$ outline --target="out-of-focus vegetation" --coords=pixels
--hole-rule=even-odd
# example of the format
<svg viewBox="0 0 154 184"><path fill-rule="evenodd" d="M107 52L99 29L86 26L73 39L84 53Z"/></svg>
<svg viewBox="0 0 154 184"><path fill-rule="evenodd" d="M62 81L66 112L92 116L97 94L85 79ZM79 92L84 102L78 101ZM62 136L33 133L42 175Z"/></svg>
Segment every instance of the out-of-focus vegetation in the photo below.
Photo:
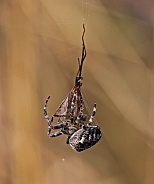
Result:
<svg viewBox="0 0 154 184"><path fill-rule="evenodd" d="M142 0L138 1L128 0L69 0L65 1L59 0L39 0L35 1L29 0L0 1L0 184L47 184L51 183L66 184L154 184L154 178L154 89L153 34L153 1ZM48 112L52 115L73 85L78 66L77 59L81 54L82 23L85 23L86 29L85 39L87 51L87 56L83 70L83 94L91 110L95 100L98 107L96 117L96 121L101 127L103 134L103 138L97 145L82 153L75 153L66 142L66 135L50 140L46 134L47 125L43 115L43 107L48 94L53 98L49 101Z"/></svg>

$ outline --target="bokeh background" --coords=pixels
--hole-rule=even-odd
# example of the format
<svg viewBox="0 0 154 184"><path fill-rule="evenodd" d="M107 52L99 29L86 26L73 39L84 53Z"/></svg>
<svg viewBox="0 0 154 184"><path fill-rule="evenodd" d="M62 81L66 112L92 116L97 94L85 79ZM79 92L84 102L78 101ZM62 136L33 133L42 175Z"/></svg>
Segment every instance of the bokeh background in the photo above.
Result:
<svg viewBox="0 0 154 184"><path fill-rule="evenodd" d="M154 42L154 4L153 0L54 0L0 0L0 7L0 184L48 184L52 183L63 184L154 184L154 60L153 56ZM98 107L95 121L101 126L103 137L97 145L81 153L74 152L69 145L65 145L66 135L53 139L47 137L47 125L43 113L43 108L46 98L51 95L48 107L49 114L52 115L73 86L78 66L77 58L81 56L81 39L83 22L86 28L85 40L87 51L87 57L84 64L83 75L84 79L82 92L86 103L88 116L92 109L95 100Z"/></svg>

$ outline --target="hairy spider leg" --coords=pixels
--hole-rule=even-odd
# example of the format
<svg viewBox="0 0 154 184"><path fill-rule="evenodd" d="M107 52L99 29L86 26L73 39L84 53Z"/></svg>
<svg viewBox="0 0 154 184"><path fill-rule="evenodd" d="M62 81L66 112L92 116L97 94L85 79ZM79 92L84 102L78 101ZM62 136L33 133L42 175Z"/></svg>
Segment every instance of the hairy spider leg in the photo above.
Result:
<svg viewBox="0 0 154 184"><path fill-rule="evenodd" d="M62 122L58 124L50 127L50 133L48 130L48 136L51 137L56 137L61 135L64 133L62 131L58 131L53 133L51 133L51 129L57 129L64 128L64 125L65 127L68 123L63 124L65 123L59 118L58 122Z"/></svg>
<svg viewBox="0 0 154 184"><path fill-rule="evenodd" d="M50 98L50 97L49 95L45 102L44 110L44 114L45 118L49 125L50 123L51 125L52 120L53 122L53 117L51 118L49 118L48 114L46 108L47 110L47 104Z"/></svg>
<svg viewBox="0 0 154 184"><path fill-rule="evenodd" d="M57 132L48 134L49 137L55 137L59 136L63 134L61 131L59 131Z"/></svg>
<svg viewBox="0 0 154 184"><path fill-rule="evenodd" d="M85 120L86 122L87 116L88 115L83 114L84 106L84 102L82 96L79 97L81 98L80 101L81 101L80 108L79 112L77 116L77 122L80 122L81 126L80 124L81 127L84 123Z"/></svg>
<svg viewBox="0 0 154 184"><path fill-rule="evenodd" d="M67 123L69 122L64 122L59 118L58 122L62 122L58 124L53 126L50 126L50 133L48 130L48 136L51 137L56 137L62 135L63 133L62 129L69 124ZM61 131L56 131L58 132L51 133L51 129L55 130L56 129L61 129Z"/></svg>
<svg viewBox="0 0 154 184"><path fill-rule="evenodd" d="M96 113L96 103L94 103L93 111L92 112L91 116L87 125L89 127L93 121L94 117Z"/></svg>
<svg viewBox="0 0 154 184"><path fill-rule="evenodd" d="M50 134L51 130L51 124L53 121L53 115L50 119L49 117L46 109L47 108L47 104L50 98L50 96L49 96L46 101L45 103L44 110L44 114L45 118L48 123L48 136Z"/></svg>
<svg viewBox="0 0 154 184"><path fill-rule="evenodd" d="M54 116L53 115L50 119L49 117L46 108L47 110L47 104L50 98L50 96L49 96L46 101L45 104L44 108L44 112L45 118L48 123L48 132L47 133L49 137L55 137L59 136L63 134L61 131L56 131L58 132L51 133L51 129L58 129L63 128L65 124L63 122L59 117L59 122L62 122L54 126L51 126L51 124L53 121Z"/></svg>

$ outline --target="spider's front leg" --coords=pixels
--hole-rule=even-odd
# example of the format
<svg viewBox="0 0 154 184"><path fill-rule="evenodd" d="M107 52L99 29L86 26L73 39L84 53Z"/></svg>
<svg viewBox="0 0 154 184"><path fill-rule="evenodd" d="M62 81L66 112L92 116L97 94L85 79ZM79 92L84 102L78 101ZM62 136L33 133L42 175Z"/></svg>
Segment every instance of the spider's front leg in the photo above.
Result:
<svg viewBox="0 0 154 184"><path fill-rule="evenodd" d="M53 121L53 115L50 119L49 117L46 109L47 108L47 104L50 98L50 96L49 96L46 101L45 103L44 110L44 114L45 118L48 123L48 133L46 134L50 135L51 129L51 125Z"/></svg>
<svg viewBox="0 0 154 184"><path fill-rule="evenodd" d="M93 121L94 117L96 113L96 103L94 103L93 111L92 112L91 116L87 125L89 127Z"/></svg>

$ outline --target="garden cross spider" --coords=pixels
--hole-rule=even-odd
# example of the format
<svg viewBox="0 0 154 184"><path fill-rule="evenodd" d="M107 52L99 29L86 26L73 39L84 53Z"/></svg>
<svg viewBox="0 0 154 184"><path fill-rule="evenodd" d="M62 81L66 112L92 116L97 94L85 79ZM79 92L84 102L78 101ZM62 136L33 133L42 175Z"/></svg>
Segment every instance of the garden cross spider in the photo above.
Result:
<svg viewBox="0 0 154 184"><path fill-rule="evenodd" d="M85 122L87 118L87 114L83 114L84 106L84 101L81 92L81 87L82 85L81 80L83 79L81 75L82 71L83 63L86 57L86 50L84 40L85 28L83 24L82 45L82 56L80 61L78 57L78 61L79 67L76 77L75 81L75 85L62 102L58 109L56 111L50 119L49 117L46 108L47 108L47 104L50 97L50 95L47 99L45 103L44 110L45 119L47 120L48 124L48 133L47 133L49 137L56 137L65 134L67 135L67 139L66 143L70 145L73 149L79 152L89 148L97 143L100 139L102 135L101 132L100 127L97 125L90 125L93 121L96 111L96 103L94 103L92 114L86 126ZM57 116L58 120L56 125L52 125L53 120ZM60 130L56 132L51 131L56 129L60 129Z"/></svg>

